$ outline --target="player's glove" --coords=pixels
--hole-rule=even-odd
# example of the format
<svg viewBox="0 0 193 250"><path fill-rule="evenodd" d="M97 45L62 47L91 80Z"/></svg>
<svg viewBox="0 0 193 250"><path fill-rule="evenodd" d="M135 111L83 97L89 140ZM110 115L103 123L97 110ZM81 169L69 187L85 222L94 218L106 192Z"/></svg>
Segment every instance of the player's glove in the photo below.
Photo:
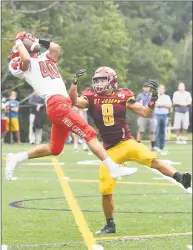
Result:
<svg viewBox="0 0 193 250"><path fill-rule="evenodd" d="M158 85L156 80L149 80L148 88L149 86L151 90L151 92L155 95L153 96L158 95Z"/></svg>
<svg viewBox="0 0 193 250"><path fill-rule="evenodd" d="M26 36L25 37L33 41L37 41L37 38L30 33L26 33Z"/></svg>
<svg viewBox="0 0 193 250"><path fill-rule="evenodd" d="M19 40L23 41L23 40L26 36L27 33L24 31L23 32L19 32L16 36L15 40Z"/></svg>
<svg viewBox="0 0 193 250"><path fill-rule="evenodd" d="M148 104L148 107L152 109L156 108L155 107L155 102L157 101L158 97L158 85L156 80L149 80L148 88L149 87L150 87L152 94L151 98Z"/></svg>
<svg viewBox="0 0 193 250"><path fill-rule="evenodd" d="M78 83L79 77L80 77L86 74L86 69L82 69L77 71L76 72L72 81L72 83L76 85Z"/></svg>

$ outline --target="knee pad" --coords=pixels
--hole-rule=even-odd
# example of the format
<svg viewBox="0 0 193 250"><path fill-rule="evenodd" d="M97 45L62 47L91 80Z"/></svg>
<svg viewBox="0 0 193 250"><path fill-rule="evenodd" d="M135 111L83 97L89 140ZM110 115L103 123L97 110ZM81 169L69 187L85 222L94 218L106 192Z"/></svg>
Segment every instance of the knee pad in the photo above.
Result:
<svg viewBox="0 0 193 250"><path fill-rule="evenodd" d="M63 148L63 144L62 146L58 144L51 142L50 143L49 147L52 154L54 155L58 155L62 152Z"/></svg>

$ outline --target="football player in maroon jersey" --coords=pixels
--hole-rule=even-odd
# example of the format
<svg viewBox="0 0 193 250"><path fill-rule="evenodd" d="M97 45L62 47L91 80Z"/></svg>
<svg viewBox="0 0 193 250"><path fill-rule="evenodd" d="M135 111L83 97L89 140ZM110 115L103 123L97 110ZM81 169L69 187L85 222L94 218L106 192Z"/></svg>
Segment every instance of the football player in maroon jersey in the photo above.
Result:
<svg viewBox="0 0 193 250"><path fill-rule="evenodd" d="M158 158L155 152L150 151L148 147L136 141L131 134L129 127L126 122L126 112L128 108L133 112L144 117L148 117L151 115L158 97L158 86L156 81L150 79L149 83L152 93L151 99L146 107L135 101L134 94L130 89L117 87L118 80L116 72L112 69L108 67L101 67L96 70L92 79L92 88L88 88L82 93L81 97L77 97L77 84L72 83L69 93L73 104L74 105L80 108L88 108L91 115L98 129L103 141L104 146L109 156L118 164L128 161L134 161L158 170L165 175L173 178L187 189L191 186L191 174L187 173L181 174L172 166ZM115 233L116 229L113 217L114 209L113 192L116 181L110 177L108 168L102 163L100 167L100 191L102 194L102 204L107 223L104 228L95 234Z"/></svg>

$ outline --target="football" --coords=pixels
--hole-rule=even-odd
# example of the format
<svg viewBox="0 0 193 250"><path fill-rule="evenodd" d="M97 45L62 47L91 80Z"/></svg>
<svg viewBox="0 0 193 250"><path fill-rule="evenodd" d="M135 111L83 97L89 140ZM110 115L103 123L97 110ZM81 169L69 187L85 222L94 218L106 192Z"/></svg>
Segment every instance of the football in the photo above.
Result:
<svg viewBox="0 0 193 250"><path fill-rule="evenodd" d="M38 53L40 50L40 44L36 42L29 38L24 38L23 41L24 46L25 46L28 51L29 52Z"/></svg>

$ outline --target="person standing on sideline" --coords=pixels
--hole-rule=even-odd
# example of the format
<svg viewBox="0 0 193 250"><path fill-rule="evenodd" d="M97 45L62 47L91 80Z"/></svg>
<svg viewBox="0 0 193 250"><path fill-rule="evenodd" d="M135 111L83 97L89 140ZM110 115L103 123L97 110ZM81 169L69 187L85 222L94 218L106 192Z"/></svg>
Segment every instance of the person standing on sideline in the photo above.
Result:
<svg viewBox="0 0 193 250"><path fill-rule="evenodd" d="M4 143L4 137L7 132L6 129L6 121L7 117L6 116L6 98L2 96L1 97L1 142Z"/></svg>
<svg viewBox="0 0 193 250"><path fill-rule="evenodd" d="M80 109L74 106L73 108L74 112L76 112L77 113L87 121L87 114L85 110L84 109ZM80 137L74 133L72 133L74 140L74 145L73 147L75 152L78 152L79 151L79 147L78 145ZM84 139L82 139L82 147L83 151L89 152L87 151L89 151L86 143Z"/></svg>
<svg viewBox="0 0 193 250"><path fill-rule="evenodd" d="M17 143L21 144L20 137L19 119L19 113L18 115L20 102L17 100L17 92L13 91L10 94L9 99L6 103L7 112L6 115L7 116L6 123L6 131L15 132L17 140ZM5 132L4 137L6 134Z"/></svg>
<svg viewBox="0 0 193 250"><path fill-rule="evenodd" d="M174 92L173 96L174 112L175 112L174 117L174 128L175 128L177 132L177 136L176 143L179 144L186 144L186 135L189 125L189 106L191 105L192 101L192 100L191 96L189 92L185 91L185 84L183 83L179 83L178 87L178 91ZM182 130L182 135L181 132L181 128Z"/></svg>
<svg viewBox="0 0 193 250"><path fill-rule="evenodd" d="M153 149L154 151L155 141L156 123L155 113L153 112L151 116L147 118L142 116L139 116L137 121L138 127L137 141L140 143L146 130L148 130L149 134L149 138L151 142L152 151ZM143 105L143 106L147 106L147 105L151 98L151 94L149 86L149 83L144 83L143 86L143 93L141 93L136 97L136 101Z"/></svg>
<svg viewBox="0 0 193 250"><path fill-rule="evenodd" d="M37 121L41 118L43 118L43 112L44 100L38 95L36 91L34 91L32 96L29 99L28 103L31 105L29 119L29 143L32 144L40 144L42 141L43 124L43 120L41 119L41 121L39 123L39 127Z"/></svg>
<svg viewBox="0 0 193 250"><path fill-rule="evenodd" d="M158 99L156 103L155 113L157 122L156 131L155 146L155 150L156 150L164 154L164 153L162 150L164 149L165 141L165 134L166 130L167 122L168 117L170 108L171 108L172 104L170 96L165 94L165 89L164 85L160 85L158 91Z"/></svg>

